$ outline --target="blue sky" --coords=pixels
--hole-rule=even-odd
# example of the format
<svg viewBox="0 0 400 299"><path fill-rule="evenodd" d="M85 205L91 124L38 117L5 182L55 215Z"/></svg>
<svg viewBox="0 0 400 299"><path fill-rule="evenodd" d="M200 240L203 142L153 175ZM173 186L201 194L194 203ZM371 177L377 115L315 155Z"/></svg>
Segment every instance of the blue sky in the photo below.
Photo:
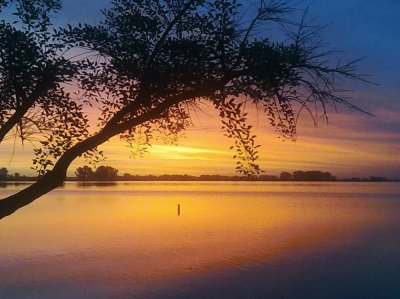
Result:
<svg viewBox="0 0 400 299"><path fill-rule="evenodd" d="M400 77L400 37L399 33L400 25L400 1L394 0L383 0L379 1L371 0L317 0L312 1L299 1L299 7L309 7L309 17L316 17L319 23L328 25L323 32L324 39L333 49L341 51L340 56L348 60L360 58L365 59L358 64L360 73L369 74L371 80L380 84L383 90L399 93ZM62 24L68 23L75 24L79 22L97 23L100 17L99 10L110 5L110 1L100 0L63 0L63 11L57 15L57 23ZM387 105L399 108L399 101L394 100ZM366 86L362 84L363 88L375 90L377 88L370 86ZM251 3L255 1L242 1L242 4Z"/></svg>

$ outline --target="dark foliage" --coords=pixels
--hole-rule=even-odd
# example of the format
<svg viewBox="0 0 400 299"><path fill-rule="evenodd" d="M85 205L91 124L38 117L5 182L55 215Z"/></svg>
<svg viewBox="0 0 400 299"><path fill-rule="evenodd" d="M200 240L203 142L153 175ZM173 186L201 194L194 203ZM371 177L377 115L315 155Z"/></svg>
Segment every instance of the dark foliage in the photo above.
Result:
<svg viewBox="0 0 400 299"><path fill-rule="evenodd" d="M86 181L88 180L92 180L94 172L93 172L92 168L86 165L82 166L84 167L79 167L77 168L75 173L77 178L80 180Z"/></svg>
<svg viewBox="0 0 400 299"><path fill-rule="evenodd" d="M101 166L97 167L95 171L90 167L86 165L82 167L78 167L75 173L78 179L81 180L86 181L91 180L110 181L115 180L119 171L119 170L110 166Z"/></svg>
<svg viewBox="0 0 400 299"><path fill-rule="evenodd" d="M266 117L284 138L295 139L297 114L303 110L311 112L312 107L320 105L324 116L328 104L343 103L354 108L350 103L336 95L339 91L335 86L336 77L355 77L352 64L330 66L325 59L326 53L319 52L318 43L313 43L317 28L305 24L304 20L297 23L284 18L293 8L291 1L261 1L253 16L244 21L240 18L245 8L236 0L207 1L203 0L180 1L164 0L150 1L128 0L115 0L111 9L104 11L104 21L98 26L80 25L76 28L69 27L59 32L60 39L65 43L92 50L97 54L94 68L81 75L82 88L88 91L89 98L101 104L101 125L127 141L132 149L142 153L156 135L169 136L174 140L190 123L190 113L196 110L198 101L203 100L209 101L219 110L226 136L233 139L238 172L244 175L257 175L261 172L256 162L258 156L256 138L248 124L244 107L248 104L252 104L265 113ZM289 37L285 42L272 42L267 32L259 29L273 24L283 25ZM145 116L146 120L136 124L138 116Z"/></svg>
<svg viewBox="0 0 400 299"><path fill-rule="evenodd" d="M6 168L2 167L1 169L0 167L0 181L4 181L7 180L8 176L8 170Z"/></svg>
<svg viewBox="0 0 400 299"><path fill-rule="evenodd" d="M20 19L13 24L0 21L0 143L7 136L21 139L22 143L26 141L40 141L40 146L35 151L36 157L33 162L33 166L40 174L44 174L52 164L52 160L58 157L75 143L88 136L86 116L82 112L82 105L76 102L66 90L66 84L71 83L81 66L81 62L73 62L61 55L66 49L64 45L54 40L53 35L47 28L50 24L49 13L60 8L60 1L4 1L0 3L0 8L7 5L14 5L16 10L15 14Z"/></svg>

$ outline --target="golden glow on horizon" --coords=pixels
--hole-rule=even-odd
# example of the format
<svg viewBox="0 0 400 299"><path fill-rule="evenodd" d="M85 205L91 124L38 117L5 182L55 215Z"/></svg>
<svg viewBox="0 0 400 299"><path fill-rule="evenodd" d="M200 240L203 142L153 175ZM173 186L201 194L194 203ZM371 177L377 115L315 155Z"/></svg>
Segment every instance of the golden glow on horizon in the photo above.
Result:
<svg viewBox="0 0 400 299"><path fill-rule="evenodd" d="M397 141L400 137L400 133L392 132L376 132L369 130L367 125L375 119L364 115L356 114L332 114L329 126L322 121L318 128L313 127L306 119L300 123L298 130L298 138L296 142L287 141L283 142L279 139L272 128L265 124L261 117L256 115L255 111L250 111L249 117L258 137L257 142L261 144L259 164L266 173L278 175L281 171L312 170L318 170L329 171L340 177L377 175L378 176L400 176L400 145ZM197 113L193 119L195 126L187 131L184 138L178 141L178 145L153 144L142 158L129 158L130 154L126 144L118 138L113 138L99 148L105 152L106 160L100 163L118 168L120 174L127 173L143 175L182 174L196 175L207 174L235 175L235 161L231 158L235 153L229 149L232 141L225 137L220 129L221 124L215 112L209 109L204 109L208 114ZM23 149L18 143L12 156L13 141L9 140L0 146L0 166L8 168L12 172L18 172L29 175L35 174L30 168L32 156L32 146L27 143ZM76 168L87 163L79 158L69 169L69 175L73 175ZM390 123L396 122L396 112L388 112L386 120ZM385 117L386 110L379 110L381 120Z"/></svg>
<svg viewBox="0 0 400 299"><path fill-rule="evenodd" d="M182 146L164 145L154 144L149 150L152 155L157 155L161 159L176 159L181 160L179 159L200 160L215 160L210 156L223 155L229 155L228 151L217 150L210 148L199 148L187 146Z"/></svg>

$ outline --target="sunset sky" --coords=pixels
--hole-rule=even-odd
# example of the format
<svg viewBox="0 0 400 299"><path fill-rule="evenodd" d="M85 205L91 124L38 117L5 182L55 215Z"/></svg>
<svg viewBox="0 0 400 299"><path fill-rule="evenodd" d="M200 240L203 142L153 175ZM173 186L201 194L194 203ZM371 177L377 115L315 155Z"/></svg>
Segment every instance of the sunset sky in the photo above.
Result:
<svg viewBox="0 0 400 299"><path fill-rule="evenodd" d="M335 0L320 0L316 1L303 1L304 8L310 4L310 17L317 17L320 23L329 25L324 31L324 39L333 48L341 51L337 55L348 61L359 58L365 58L359 63L358 72L371 75L368 79L379 84L375 85L358 82L347 81L342 84L344 88L354 90L348 93L354 104L373 114L373 117L338 106L338 114L332 108L329 115L329 125L321 119L315 128L311 119L305 115L299 124L296 142L282 141L261 115L250 109L249 114L260 144L260 164L265 173L278 175L281 171L312 170L329 171L341 178L352 176L383 176L400 179L400 2L396 0ZM205 102L202 106L204 113L192 115L194 127L189 129L176 146L166 145L157 142L150 148L150 152L142 158L131 159L125 144L116 137L101 147L107 157L101 164L110 165L119 169L121 174L128 172L132 174L189 174L193 175L208 174L235 175L235 161L231 158L234 154L229 148L231 141L223 136L217 115ZM106 7L110 1L98 0L65 0L63 11L57 16L56 23L61 26L67 23L74 25L80 22L96 23L99 19L99 9ZM17 172L28 175L35 175L30 168L32 157L32 145L26 144L24 148L17 141L13 155L14 142L10 139L0 146L0 167L5 167L12 173ZM77 167L83 165L84 161L78 160L68 169L71 176ZM91 117L95 117L96 111L87 110Z"/></svg>

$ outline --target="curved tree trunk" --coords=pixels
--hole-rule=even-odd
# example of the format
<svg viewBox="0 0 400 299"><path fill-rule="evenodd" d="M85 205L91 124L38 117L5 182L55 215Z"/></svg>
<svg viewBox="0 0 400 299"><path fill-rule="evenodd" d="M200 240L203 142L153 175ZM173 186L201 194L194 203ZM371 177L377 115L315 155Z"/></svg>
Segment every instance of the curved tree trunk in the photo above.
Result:
<svg viewBox="0 0 400 299"><path fill-rule="evenodd" d="M67 170L70 164L78 157L89 150L93 149L105 142L112 137L138 125L159 117L172 106L187 99L196 98L208 95L228 82L228 77L215 83L210 83L205 86L200 86L199 89L186 92L162 103L158 106L146 113L119 124L118 120L122 119L124 115L127 115L132 112L135 105L135 102L121 110L110 120L100 132L78 143L69 149L60 157L52 170L47 173L36 182L25 189L0 201L0 219L10 215L19 209L29 204L38 198L61 185L65 181Z"/></svg>
<svg viewBox="0 0 400 299"><path fill-rule="evenodd" d="M97 134L75 145L65 152L59 159L52 170L47 173L37 181L25 189L0 201L0 219L10 215L19 209L29 204L38 198L56 188L62 184L65 181L67 170L72 161L85 152L103 143L116 134L114 134L109 130L103 130Z"/></svg>
<svg viewBox="0 0 400 299"><path fill-rule="evenodd" d="M19 209L29 204L38 198L61 185L65 180L68 167L75 159L84 153L102 144L112 137L127 130L128 129L157 117L163 112L176 102L174 101L170 102L166 102L162 104L148 113L139 116L121 125L119 125L110 121L100 132L78 143L69 149L60 157L52 170L47 173L37 181L25 189L0 201L0 219L10 215Z"/></svg>

